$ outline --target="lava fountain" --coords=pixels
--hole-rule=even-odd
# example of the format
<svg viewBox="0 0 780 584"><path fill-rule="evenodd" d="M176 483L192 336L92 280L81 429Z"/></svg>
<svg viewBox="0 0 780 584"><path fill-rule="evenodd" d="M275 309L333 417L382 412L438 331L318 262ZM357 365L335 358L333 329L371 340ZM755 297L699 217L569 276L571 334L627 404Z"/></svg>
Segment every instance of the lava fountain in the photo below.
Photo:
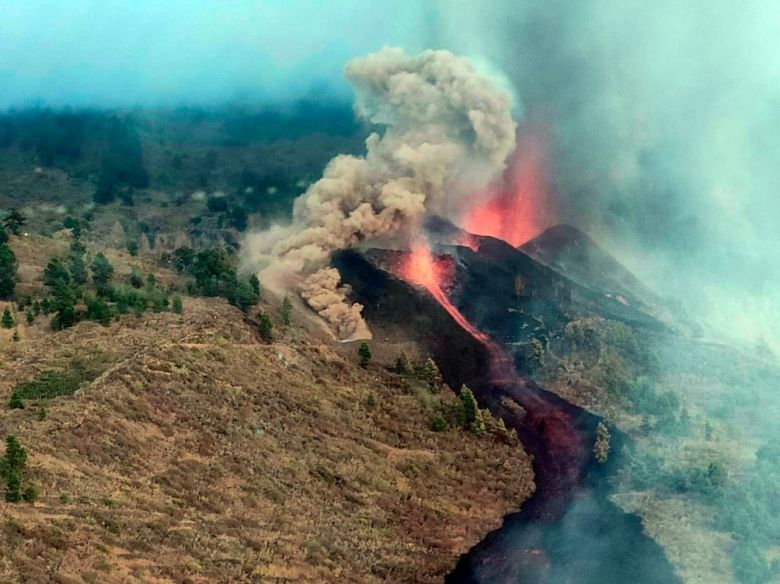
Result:
<svg viewBox="0 0 780 584"><path fill-rule="evenodd" d="M470 233L495 237L503 240L516 247L531 239L543 231L550 223L548 204L549 187L547 177L547 143L542 126L526 124L518 132L517 145L504 178L500 183L488 187L487 193L475 197L483 202L474 205L467 210L460 221L461 227Z"/></svg>
<svg viewBox="0 0 780 584"><path fill-rule="evenodd" d="M493 346L489 337L474 327L452 303L444 292L442 287L447 279L445 275L445 267L441 260L435 259L429 246L425 243L418 242L413 244L400 269L399 276L411 283L424 287L438 303L442 306L455 322L475 339L488 346Z"/></svg>

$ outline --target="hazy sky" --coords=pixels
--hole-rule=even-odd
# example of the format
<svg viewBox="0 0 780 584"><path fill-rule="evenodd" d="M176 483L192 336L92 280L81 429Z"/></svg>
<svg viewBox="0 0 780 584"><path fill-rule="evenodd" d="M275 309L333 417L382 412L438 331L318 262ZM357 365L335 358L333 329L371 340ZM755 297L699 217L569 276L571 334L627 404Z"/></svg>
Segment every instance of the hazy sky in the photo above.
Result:
<svg viewBox="0 0 780 584"><path fill-rule="evenodd" d="M340 74L346 59L393 44L416 49L420 38L421 11L413 0L385 2L334 0L321 1L313 0L0 0L0 108L34 102L52 105L117 104L159 102L204 101L239 98L280 100L326 86L347 93Z"/></svg>

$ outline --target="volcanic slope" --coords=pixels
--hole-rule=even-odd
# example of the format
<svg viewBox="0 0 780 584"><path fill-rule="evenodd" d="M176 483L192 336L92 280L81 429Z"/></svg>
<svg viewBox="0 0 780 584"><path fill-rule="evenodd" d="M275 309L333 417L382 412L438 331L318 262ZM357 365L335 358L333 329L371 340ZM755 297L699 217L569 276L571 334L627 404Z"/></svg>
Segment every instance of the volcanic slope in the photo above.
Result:
<svg viewBox="0 0 780 584"><path fill-rule="evenodd" d="M185 297L183 315L164 313L122 317L107 327L85 321L62 332L52 332L42 317L30 326L19 324L19 342L11 339L12 331L0 331L0 397L5 405L17 383L38 379L44 371L68 372L77 366L90 373L75 393L45 401L25 400L25 409L0 409L0 435L14 434L29 454L23 482L40 488L36 504L0 502L0 582L439 582L464 552L530 495L534 482L529 459L519 446L457 430L432 432L430 400L455 400L448 391L432 398L409 391L407 380L377 363L365 370L356 366L356 345L334 345L311 314L296 305L292 326L281 331L271 345L260 342L254 322L222 300ZM267 294L262 307L279 325L278 300Z"/></svg>

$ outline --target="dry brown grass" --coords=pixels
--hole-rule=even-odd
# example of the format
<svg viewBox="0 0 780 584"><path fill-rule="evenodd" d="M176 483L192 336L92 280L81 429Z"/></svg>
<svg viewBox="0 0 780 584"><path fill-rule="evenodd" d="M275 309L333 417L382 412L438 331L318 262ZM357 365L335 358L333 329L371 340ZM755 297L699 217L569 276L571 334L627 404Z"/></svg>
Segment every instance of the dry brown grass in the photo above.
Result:
<svg viewBox="0 0 780 584"><path fill-rule="evenodd" d="M65 332L50 333L42 320L25 329L20 343L0 338L0 399L5 405L15 384L46 370L66 367L73 358L88 358L104 373L71 396L46 402L46 419L38 420L36 404L21 410L0 409L0 435L15 434L29 453L28 479L40 487L41 497L36 505L0 503L0 582L437 582L452 567L457 556L498 525L504 513L517 508L533 489L530 462L520 447L454 430L438 433L430 431L430 414L416 396L402 391L402 380L378 365L359 370L352 358L339 353L299 308L292 327L275 344L262 344L241 313L222 301L186 298L183 316L167 313L124 318L106 328L86 321ZM278 299L265 308L274 313Z"/></svg>

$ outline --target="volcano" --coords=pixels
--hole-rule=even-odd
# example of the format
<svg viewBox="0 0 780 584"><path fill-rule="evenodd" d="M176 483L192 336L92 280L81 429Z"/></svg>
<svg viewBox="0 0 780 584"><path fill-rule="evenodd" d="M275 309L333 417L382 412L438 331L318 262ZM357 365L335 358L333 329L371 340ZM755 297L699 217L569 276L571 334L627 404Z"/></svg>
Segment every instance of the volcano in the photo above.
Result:
<svg viewBox="0 0 780 584"><path fill-rule="evenodd" d="M606 479L622 462L617 454L605 465L595 464L592 450L599 418L563 400L523 375L528 365L525 349L532 339L556 336L574 317L601 316L659 333L667 326L638 303L620 301L585 281L582 275L572 279L554 269L549 236L536 243L551 266L496 238L461 233L449 223L438 221L428 225L433 246L430 252L437 272L446 273L439 291L405 281L403 266L408 265L410 252L378 249L341 251L332 261L352 290L352 300L365 305L364 314L376 335L390 341L411 340L435 358L449 387L471 386L480 403L517 432L525 448L534 458L536 491L519 512L505 519L504 525L463 556L446 582L470 582L553 584L564 582L588 584L663 584L679 582L661 548L643 533L638 517L622 512L608 498L610 488ZM615 432L612 448L618 453L626 438ZM468 246L446 243L452 241L470 241ZM435 297L444 293L448 307Z"/></svg>

